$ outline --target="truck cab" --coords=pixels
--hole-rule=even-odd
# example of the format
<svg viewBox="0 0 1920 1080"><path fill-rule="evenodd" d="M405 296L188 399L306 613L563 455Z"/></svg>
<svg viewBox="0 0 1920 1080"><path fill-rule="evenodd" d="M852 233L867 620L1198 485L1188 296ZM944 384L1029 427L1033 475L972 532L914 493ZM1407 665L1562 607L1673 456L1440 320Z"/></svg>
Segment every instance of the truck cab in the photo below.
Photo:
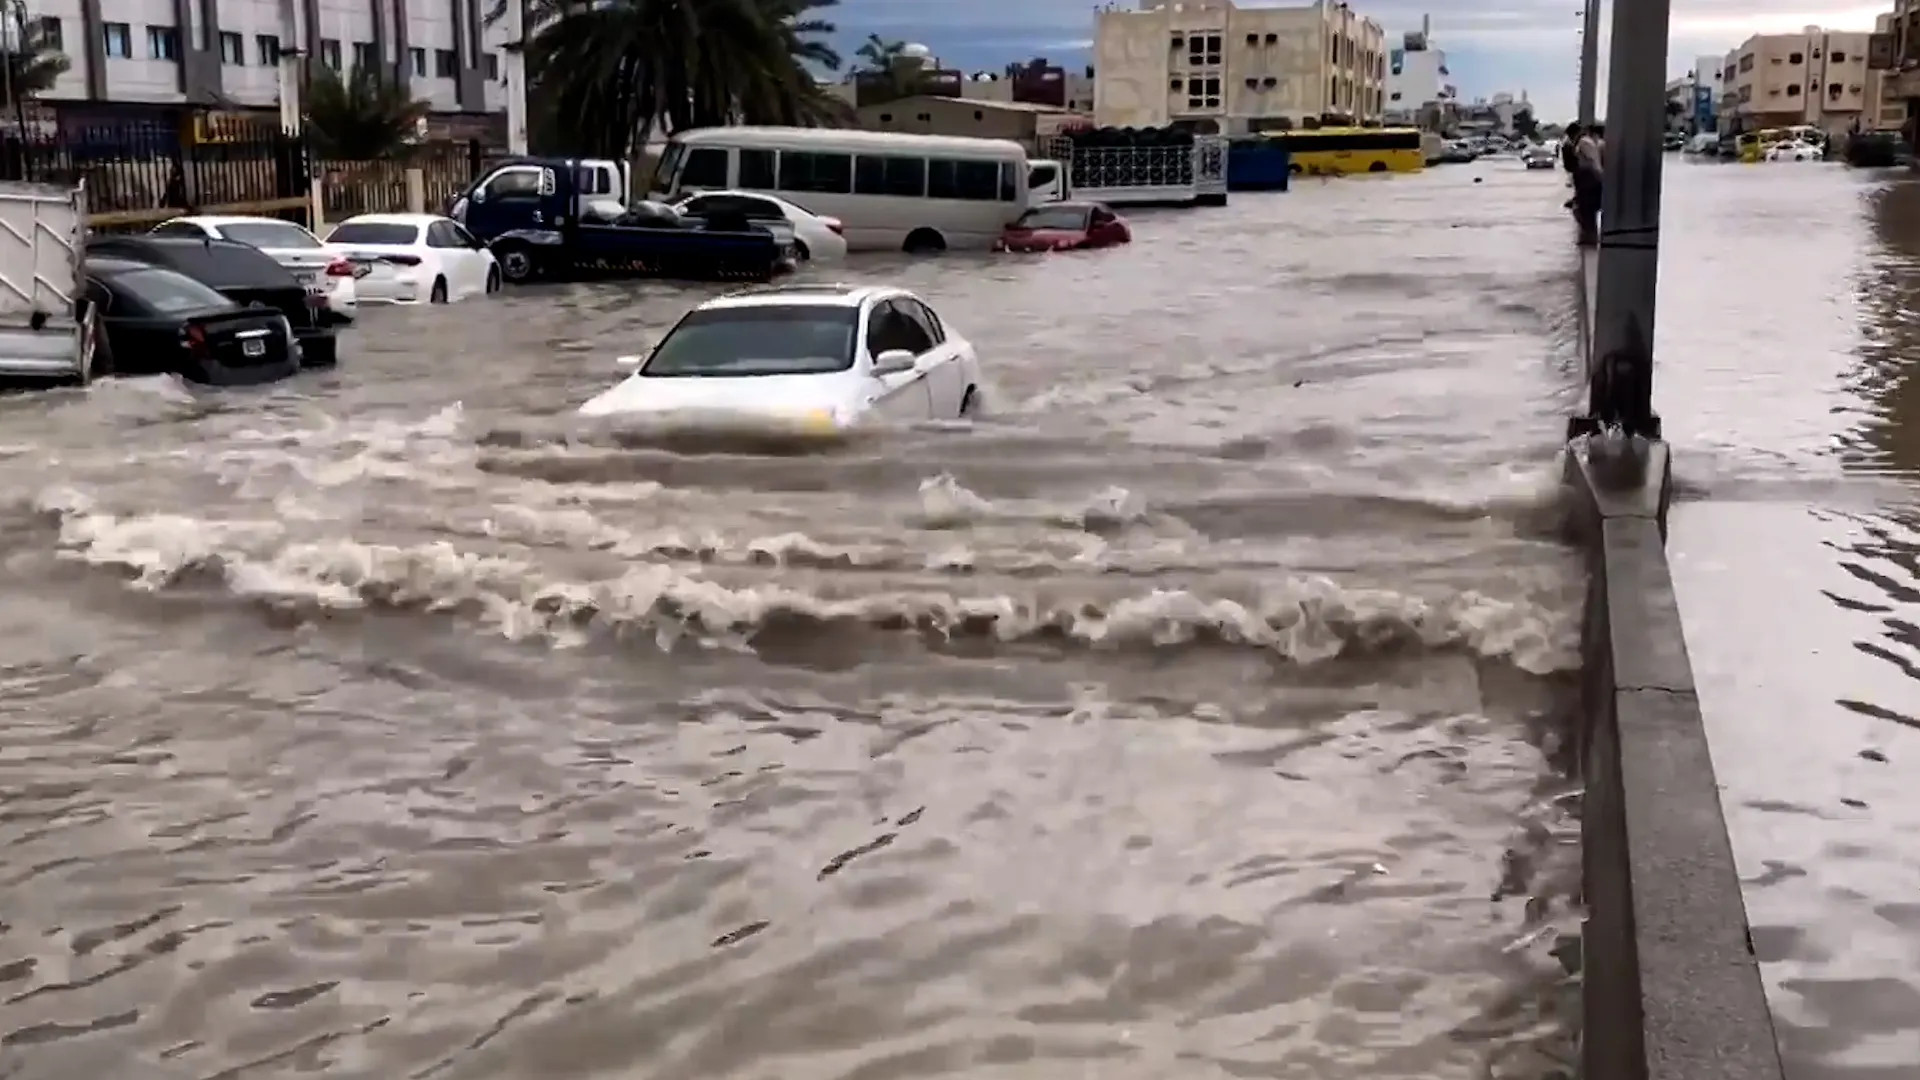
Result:
<svg viewBox="0 0 1920 1080"><path fill-rule="evenodd" d="M783 255L772 233L740 222L738 228L700 227L705 223L625 214L625 171L610 161L589 159L544 158L509 161L486 170L453 205L448 213L493 250L505 281L521 283L540 277L633 274L652 276L765 280L775 273Z"/></svg>

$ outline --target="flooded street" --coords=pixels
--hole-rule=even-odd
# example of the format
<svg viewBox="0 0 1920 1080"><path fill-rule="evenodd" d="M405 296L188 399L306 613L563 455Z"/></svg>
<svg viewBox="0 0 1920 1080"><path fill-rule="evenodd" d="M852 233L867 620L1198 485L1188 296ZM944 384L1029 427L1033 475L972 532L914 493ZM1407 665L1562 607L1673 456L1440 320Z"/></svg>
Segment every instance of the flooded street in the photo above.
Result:
<svg viewBox="0 0 1920 1080"><path fill-rule="evenodd" d="M1577 830L1553 761L1574 702L1582 562L1560 538L1556 456L1574 385L1572 251L1559 178L1509 161L1237 197L1227 210L1137 215L1131 248L1054 257L854 261L830 276L907 284L978 345L992 383L985 420L807 446L685 445L574 423L569 414L705 292L650 284L541 287L467 305L365 313L336 373L260 392L194 393L154 380L0 402L0 702L0 1074L15 1080L247 1077L889 1080L893 1078L1547 1078L1572 1060L1571 991L1553 946L1576 925ZM1830 460L1814 438L1789 461L1681 446L1682 474L1728 460L1800 483L1799 459ZM1669 404L1668 427L1683 439L1698 426Z"/></svg>
<svg viewBox="0 0 1920 1080"><path fill-rule="evenodd" d="M1920 377L1920 183L1840 168L1722 168L1670 167L1666 188L1656 393L1681 490L1669 524L1675 583L1737 859L1790 1080L1881 1080L1920 1072L1920 806L1911 779L1920 754ZM1802 238L1789 258L1775 258L1787 232Z"/></svg>

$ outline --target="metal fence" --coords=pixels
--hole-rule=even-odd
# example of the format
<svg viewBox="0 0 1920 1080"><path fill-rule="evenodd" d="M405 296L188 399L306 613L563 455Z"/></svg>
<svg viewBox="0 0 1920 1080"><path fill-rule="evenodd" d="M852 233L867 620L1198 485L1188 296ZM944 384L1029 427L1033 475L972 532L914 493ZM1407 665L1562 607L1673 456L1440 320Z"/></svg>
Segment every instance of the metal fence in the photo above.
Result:
<svg viewBox="0 0 1920 1080"><path fill-rule="evenodd" d="M1191 144L1103 146L1084 145L1065 135L1040 140L1040 152L1047 157L1064 163L1073 190L1109 191L1125 189L1148 190L1191 190L1200 193L1224 193L1226 189L1226 168L1225 139L1215 136L1196 136Z"/></svg>
<svg viewBox="0 0 1920 1080"><path fill-rule="evenodd" d="M410 211L443 212L456 196L463 193L482 165L481 143L471 140L427 143L413 147L405 157L366 161L321 161L314 164L314 175L321 183L323 215L330 222L358 214ZM412 206L407 173L418 168L423 179L422 206Z"/></svg>
<svg viewBox="0 0 1920 1080"><path fill-rule="evenodd" d="M429 142L413 146L394 158L361 162L314 162L303 139L283 132L274 122L256 124L224 124L210 133L194 126L183 130L169 124L136 124L94 128L69 126L24 131L0 129L0 179L86 184L90 227L101 232L140 231L182 214L242 214L280 217L312 226L314 180L319 179L323 218L334 221L358 213L412 210L406 174L409 167L422 170L424 210L439 211L468 184L483 159L480 142L469 140Z"/></svg>

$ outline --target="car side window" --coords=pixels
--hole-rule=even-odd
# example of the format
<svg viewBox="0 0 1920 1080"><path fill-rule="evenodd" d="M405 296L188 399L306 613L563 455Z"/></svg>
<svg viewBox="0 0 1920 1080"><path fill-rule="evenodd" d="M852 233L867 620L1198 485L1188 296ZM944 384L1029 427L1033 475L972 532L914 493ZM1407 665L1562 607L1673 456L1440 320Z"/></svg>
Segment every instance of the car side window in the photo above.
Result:
<svg viewBox="0 0 1920 1080"><path fill-rule="evenodd" d="M469 231L456 222L444 222L455 242L455 246L477 249L483 246Z"/></svg>
<svg viewBox="0 0 1920 1080"><path fill-rule="evenodd" d="M186 222L175 221L164 223L150 231L150 235L172 237L206 238L208 234L198 225Z"/></svg>
<svg viewBox="0 0 1920 1080"><path fill-rule="evenodd" d="M1114 215L1109 211L1103 208L1096 208L1091 211L1090 220L1091 224L1096 225L1102 225L1110 223L1114 220Z"/></svg>
<svg viewBox="0 0 1920 1080"><path fill-rule="evenodd" d="M451 248L461 246L446 222L434 222L428 226L426 233L426 245L433 248Z"/></svg>
<svg viewBox="0 0 1920 1080"><path fill-rule="evenodd" d="M869 314L866 341L867 351L870 357L876 358L882 353L892 348L897 348L893 326L894 316L891 304L884 301L873 306Z"/></svg>
<svg viewBox="0 0 1920 1080"><path fill-rule="evenodd" d="M898 299L885 302L888 315L887 348L904 349L917 355L927 352L934 344L927 329L911 313L908 300Z"/></svg>
<svg viewBox="0 0 1920 1080"><path fill-rule="evenodd" d="M85 297L87 301L93 308L102 312L112 311L113 299L111 292L99 280L88 278L85 283Z"/></svg>
<svg viewBox="0 0 1920 1080"><path fill-rule="evenodd" d="M913 323L926 340L926 347L918 351L924 351L944 341L944 331L937 317L923 304L916 300L900 299L893 302Z"/></svg>
<svg viewBox="0 0 1920 1080"><path fill-rule="evenodd" d="M740 208L750 220L773 220L782 221L786 220L786 214L780 206L764 199L742 198L740 202Z"/></svg>

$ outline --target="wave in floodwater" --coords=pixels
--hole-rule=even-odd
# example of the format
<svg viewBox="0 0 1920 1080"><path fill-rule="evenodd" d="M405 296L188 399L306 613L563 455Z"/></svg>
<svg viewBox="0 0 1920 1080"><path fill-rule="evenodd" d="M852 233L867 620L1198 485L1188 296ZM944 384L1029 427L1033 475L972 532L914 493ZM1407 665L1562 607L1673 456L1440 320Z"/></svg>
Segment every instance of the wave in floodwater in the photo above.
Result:
<svg viewBox="0 0 1920 1080"><path fill-rule="evenodd" d="M510 638L577 643L587 635L648 636L665 648L684 640L708 646L750 647L761 633L911 632L936 642L1040 640L1091 648L1160 648L1212 644L1259 648L1300 663L1414 648L1461 648L1543 674L1577 665L1577 629L1565 614L1470 592L1435 598L1344 586L1326 578L1275 573L1238 595L1210 595L1185 588L1139 588L1121 565L1102 565L1097 550L1083 551L1073 562L992 568L1002 575L1048 575L1014 590L965 590L959 581L930 582L916 570L950 578L981 575L983 567L963 545L918 556L918 566L880 545L865 549L821 543L802 533L740 539L621 532L582 510L556 520L490 515L482 528L490 540L572 541L605 564L605 576L569 576L535 558L473 550L444 539L407 545L367 543L343 537L304 541L273 519L215 521L170 514L119 515L98 511L88 497L71 490L54 490L35 503L57 525L59 550L68 557L122 572L144 590L218 588L237 597L290 609L423 611L466 617ZM942 477L923 486L926 526L946 529L1009 512ZM822 577L813 590L784 580L732 584L702 572L727 565L873 572L866 579ZM1040 512L1056 523L1082 528L1142 516L1124 491L1109 489L1072 514ZM910 585L890 586L890 575L914 576Z"/></svg>

